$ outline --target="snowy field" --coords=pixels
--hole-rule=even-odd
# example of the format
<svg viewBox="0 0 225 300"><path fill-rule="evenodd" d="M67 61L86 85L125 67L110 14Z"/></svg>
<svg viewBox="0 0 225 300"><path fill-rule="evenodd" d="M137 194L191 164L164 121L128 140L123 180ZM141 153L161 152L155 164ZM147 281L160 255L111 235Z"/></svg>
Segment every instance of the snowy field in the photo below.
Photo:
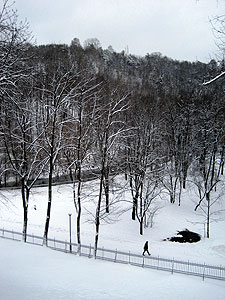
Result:
<svg viewBox="0 0 225 300"><path fill-rule="evenodd" d="M225 282L199 278L140 268L127 265L121 265L57 252L44 247L25 244L18 242L0 239L0 278L1 300L60 299L156 299L189 299L225 299ZM99 247L129 251L138 254L142 254L144 242L148 239L151 255L214 265L225 266L225 215L217 212L225 208L224 201L217 201L213 208L216 217L211 225L210 239L204 238L204 216L199 212L194 211L194 201L198 200L197 195L192 187L183 194L180 208L177 204L171 205L166 194L158 200L158 204L161 208L155 218L153 228L146 228L143 236L139 236L139 224L131 219L130 209L120 216L120 210L125 210L131 205L128 201L117 204L114 212L100 227ZM76 214L73 201L71 185L54 186L51 220L50 223L49 236L69 241L69 221L68 214L72 213L72 241L76 243ZM1 190L0 197L0 227L11 230L22 231L23 217L20 190ZM29 205L28 228L28 233L43 236L47 206L47 188L37 188L32 191ZM95 208L94 203L91 183L87 183L85 192L85 196L82 200L83 204L81 234L82 244L94 244L95 225L91 222ZM187 228L202 235L201 242L190 244L173 243L162 239L173 236L178 231ZM131 197L129 191L122 194L121 199L129 201Z"/></svg>

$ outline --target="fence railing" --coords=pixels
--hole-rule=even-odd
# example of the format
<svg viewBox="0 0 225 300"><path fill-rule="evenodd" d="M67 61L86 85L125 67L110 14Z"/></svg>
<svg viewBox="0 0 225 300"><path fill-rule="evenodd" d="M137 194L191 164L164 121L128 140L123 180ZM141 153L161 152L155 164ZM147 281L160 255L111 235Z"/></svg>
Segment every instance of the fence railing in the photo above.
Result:
<svg viewBox="0 0 225 300"><path fill-rule="evenodd" d="M216 279L225 281L225 266L215 266L204 264L182 261L174 259L170 259L152 256L145 256L129 252L125 252L116 250L112 250L103 248L98 248L97 250L96 259L99 259L114 262L132 265L142 267L171 272L172 273L178 273L197 276L203 278L203 281L206 278ZM88 257L90 258L94 257L94 247L90 245L79 245L75 243L71 243L66 241L58 240L54 238L48 238L47 242L47 246L52 249L56 250ZM21 232L12 231L4 229L0 229L0 237L14 240L21 241L23 236ZM43 237L27 234L27 238L26 242L37 245L43 245Z"/></svg>

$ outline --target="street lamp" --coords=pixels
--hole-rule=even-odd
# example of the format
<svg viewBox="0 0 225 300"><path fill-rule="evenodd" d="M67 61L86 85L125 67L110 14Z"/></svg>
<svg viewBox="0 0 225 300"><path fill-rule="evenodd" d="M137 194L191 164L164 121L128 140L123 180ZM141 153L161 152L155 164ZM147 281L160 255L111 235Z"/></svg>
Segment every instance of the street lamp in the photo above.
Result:
<svg viewBox="0 0 225 300"><path fill-rule="evenodd" d="M69 227L70 241L70 253L72 253L72 248L71 235L71 215L73 214L68 214L69 216Z"/></svg>

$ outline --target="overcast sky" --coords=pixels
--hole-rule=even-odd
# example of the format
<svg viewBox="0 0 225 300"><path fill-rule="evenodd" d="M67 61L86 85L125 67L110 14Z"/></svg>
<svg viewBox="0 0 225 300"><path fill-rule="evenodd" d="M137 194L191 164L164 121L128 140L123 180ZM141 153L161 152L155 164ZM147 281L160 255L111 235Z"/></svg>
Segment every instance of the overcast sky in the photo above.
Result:
<svg viewBox="0 0 225 300"><path fill-rule="evenodd" d="M113 49L119 52L128 47L129 53L143 56L148 53L159 52L174 59L183 60L208 62L212 58L214 58L217 50L209 19L216 15L220 15L225 14L225 0L16 0L15 8L16 6L19 16L22 20L26 18L37 44L60 43L70 44L71 40L76 37L80 39L81 45L87 38L98 38L101 44L104 49L111 45Z"/></svg>

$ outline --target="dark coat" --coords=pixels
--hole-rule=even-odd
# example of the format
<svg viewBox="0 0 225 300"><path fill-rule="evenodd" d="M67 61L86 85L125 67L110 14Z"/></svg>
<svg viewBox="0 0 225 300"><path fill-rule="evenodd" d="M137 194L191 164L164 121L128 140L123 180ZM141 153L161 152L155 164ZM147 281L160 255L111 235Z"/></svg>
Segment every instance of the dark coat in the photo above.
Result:
<svg viewBox="0 0 225 300"><path fill-rule="evenodd" d="M148 249L148 242L147 240L144 246L144 251L147 251Z"/></svg>

